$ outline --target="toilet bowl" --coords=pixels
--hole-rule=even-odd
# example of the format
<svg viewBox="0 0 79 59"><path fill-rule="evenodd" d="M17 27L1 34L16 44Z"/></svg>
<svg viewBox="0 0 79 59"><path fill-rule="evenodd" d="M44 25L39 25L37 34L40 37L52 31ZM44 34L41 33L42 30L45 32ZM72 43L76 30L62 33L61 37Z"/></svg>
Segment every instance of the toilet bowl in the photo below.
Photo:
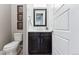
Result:
<svg viewBox="0 0 79 59"><path fill-rule="evenodd" d="M3 47L3 51L7 54L5 55L16 55L17 53L17 51L19 44L22 40L22 33L14 33L14 41L11 42L7 44Z"/></svg>

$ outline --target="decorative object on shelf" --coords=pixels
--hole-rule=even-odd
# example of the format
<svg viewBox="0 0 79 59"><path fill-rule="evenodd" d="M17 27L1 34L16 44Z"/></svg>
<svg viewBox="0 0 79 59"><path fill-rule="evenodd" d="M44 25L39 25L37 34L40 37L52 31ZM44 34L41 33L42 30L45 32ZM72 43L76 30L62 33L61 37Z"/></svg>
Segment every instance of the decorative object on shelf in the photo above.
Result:
<svg viewBox="0 0 79 59"><path fill-rule="evenodd" d="M22 21L23 19L23 15L18 15L17 19L18 17L18 21Z"/></svg>
<svg viewBox="0 0 79 59"><path fill-rule="evenodd" d="M23 28L23 5L17 5L17 28L18 30L22 30Z"/></svg>
<svg viewBox="0 0 79 59"><path fill-rule="evenodd" d="M47 9L35 9L33 10L34 14L34 26L47 26Z"/></svg>
<svg viewBox="0 0 79 59"><path fill-rule="evenodd" d="M17 22L17 26L19 27L16 28L20 29L23 29L23 22Z"/></svg>
<svg viewBox="0 0 79 59"><path fill-rule="evenodd" d="M48 30L48 27L46 27L46 30Z"/></svg>
<svg viewBox="0 0 79 59"><path fill-rule="evenodd" d="M17 8L18 13L23 13L23 5L18 5Z"/></svg>

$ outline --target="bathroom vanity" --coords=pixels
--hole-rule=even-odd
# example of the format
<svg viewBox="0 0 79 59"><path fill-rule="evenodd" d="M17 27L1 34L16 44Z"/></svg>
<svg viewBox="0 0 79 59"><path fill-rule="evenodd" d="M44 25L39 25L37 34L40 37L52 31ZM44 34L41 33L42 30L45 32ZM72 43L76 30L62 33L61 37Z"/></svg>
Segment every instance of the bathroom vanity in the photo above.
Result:
<svg viewBox="0 0 79 59"><path fill-rule="evenodd" d="M35 54L39 54L37 55L41 54L39 55L44 54L51 55L52 53L52 32L28 32L28 48L29 54L33 54L31 55Z"/></svg>
<svg viewBox="0 0 79 59"><path fill-rule="evenodd" d="M50 11L53 10L48 6L50 5L47 5L43 7L36 7L33 5L27 5L27 26L28 38L26 39L29 39L25 42L29 43L25 45L28 45L25 47L29 49L26 49L28 53L26 54L33 55L51 55L52 53L52 29L53 25L52 24L54 23L50 23L54 20L52 20L53 18L49 15L53 15L54 14Z"/></svg>

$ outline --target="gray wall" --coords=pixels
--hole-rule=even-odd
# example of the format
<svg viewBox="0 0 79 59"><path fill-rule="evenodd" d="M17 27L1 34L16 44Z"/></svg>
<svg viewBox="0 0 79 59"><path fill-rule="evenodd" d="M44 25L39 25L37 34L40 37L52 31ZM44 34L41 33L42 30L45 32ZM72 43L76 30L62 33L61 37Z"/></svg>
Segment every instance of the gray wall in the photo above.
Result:
<svg viewBox="0 0 79 59"><path fill-rule="evenodd" d="M23 30L17 30L17 5L19 4L11 4L11 22L12 34L12 39L15 39L13 37L13 33L23 32Z"/></svg>
<svg viewBox="0 0 79 59"><path fill-rule="evenodd" d="M22 32L22 30L17 30L17 4L12 4L11 7L11 21L12 27L11 25L12 29L12 34L16 32Z"/></svg>
<svg viewBox="0 0 79 59"><path fill-rule="evenodd" d="M5 44L11 41L11 5L7 5L9 4L5 5L7 4L3 5L5 4L1 5L0 6L0 51L2 49Z"/></svg>

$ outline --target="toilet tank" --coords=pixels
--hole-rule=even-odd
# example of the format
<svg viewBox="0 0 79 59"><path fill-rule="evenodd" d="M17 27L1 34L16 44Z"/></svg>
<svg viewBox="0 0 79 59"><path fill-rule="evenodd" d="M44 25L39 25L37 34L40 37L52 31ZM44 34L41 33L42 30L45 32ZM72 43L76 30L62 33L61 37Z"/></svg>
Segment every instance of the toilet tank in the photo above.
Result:
<svg viewBox="0 0 79 59"><path fill-rule="evenodd" d="M22 41L22 38L23 34L21 33L14 33L14 40L17 41Z"/></svg>

